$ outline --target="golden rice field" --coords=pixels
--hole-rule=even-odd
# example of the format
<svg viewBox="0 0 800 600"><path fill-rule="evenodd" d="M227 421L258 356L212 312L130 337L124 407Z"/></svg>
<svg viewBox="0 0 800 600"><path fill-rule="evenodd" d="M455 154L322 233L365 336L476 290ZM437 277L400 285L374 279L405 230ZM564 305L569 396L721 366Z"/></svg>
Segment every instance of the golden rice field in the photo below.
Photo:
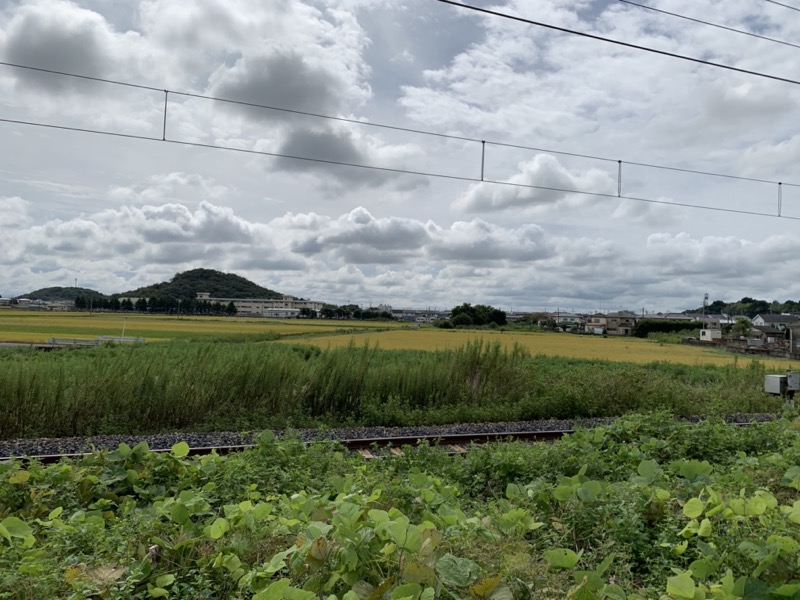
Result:
<svg viewBox="0 0 800 600"><path fill-rule="evenodd" d="M413 349L434 351L461 347L469 342L481 339L489 343L498 342L509 348L517 344L529 350L531 354L642 363L661 361L685 364L708 364L721 365L734 363L749 364L753 358L711 349L673 344L663 344L638 338L586 336L552 333L449 330L423 328L351 334L345 334L303 339L302 343L312 344L324 349L350 345L362 346L366 344L384 349ZM781 371L792 367L790 361L778 359L760 359L769 370Z"/></svg>
<svg viewBox="0 0 800 600"><path fill-rule="evenodd" d="M66 312L37 312L17 310L0 310L0 342L46 343L50 338L94 339L99 336L121 336L124 327L125 337L142 337L148 342L230 335L245 336L255 336L272 333L282 336L305 335L370 328L400 327L401 324L354 321L302 320L293 319L285 320L237 317L204 317L149 315L108 313Z"/></svg>
<svg viewBox="0 0 800 600"><path fill-rule="evenodd" d="M749 364L751 357L691 346L664 344L636 338L595 337L553 333L447 330L428 327L417 328L406 323L324 320L285 320L239 317L199 317L105 313L70 312L48 313L17 310L0 310L0 342L46 343L50 338L94 339L99 336L120 336L124 327L125 337L142 337L148 342L225 337L254 337L277 334L283 338L280 342L310 344L325 349L349 345L378 347L385 350L406 349L431 351L457 348L479 339L489 343L499 342L506 348L518 344L529 350L531 354L642 363L661 361L686 364ZM769 370L780 371L793 367L790 361L778 359L760 359Z"/></svg>

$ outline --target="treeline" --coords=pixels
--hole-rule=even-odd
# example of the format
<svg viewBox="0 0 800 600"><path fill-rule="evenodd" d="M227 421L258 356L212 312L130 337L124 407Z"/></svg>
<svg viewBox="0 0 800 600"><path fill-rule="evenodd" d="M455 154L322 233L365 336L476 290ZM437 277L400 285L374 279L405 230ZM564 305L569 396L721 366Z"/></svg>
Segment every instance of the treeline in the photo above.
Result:
<svg viewBox="0 0 800 600"><path fill-rule="evenodd" d="M96 295L79 295L75 300L75 306L78 310L169 314L192 315L223 315L234 316L239 313L234 302L223 303L193 298L178 298L170 296L157 296L132 300L128 298L108 297ZM326 303L319 312L308 308L301 308L299 314L301 318L351 319L360 320L393 319L392 314L373 307L363 309L354 304L338 306Z"/></svg>
<svg viewBox="0 0 800 600"><path fill-rule="evenodd" d="M75 307L79 310L121 312L155 313L166 314L199 315L236 315L238 311L233 302L226 304L204 300L165 297L139 298L134 301L129 298L120 299L116 297L88 296L81 295L75 298Z"/></svg>
<svg viewBox="0 0 800 600"><path fill-rule="evenodd" d="M507 317L506 312L488 305L472 305L468 302L453 308L449 319L438 321L434 323L437 327L444 328L484 326L501 326L507 324Z"/></svg>
<svg viewBox="0 0 800 600"><path fill-rule="evenodd" d="M375 307L370 307L365 310L354 304L349 304L338 306L331 304L324 304L318 315L315 312L308 309L314 315L307 315L313 318L317 316L327 319L345 319L368 320L375 320L379 319L388 320L393 320L394 318L390 312L382 311ZM303 310L301 308L301 316L306 316L302 314Z"/></svg>
<svg viewBox="0 0 800 600"><path fill-rule="evenodd" d="M727 302L720 300L716 300L706 306L697 308L690 312L714 314L743 315L752 318L759 314L800 314L800 302L791 300L783 302L774 301L769 302L748 297L744 297L740 300L735 302Z"/></svg>
<svg viewBox="0 0 800 600"><path fill-rule="evenodd" d="M663 320L649 320L645 319L637 322L632 331L633 336L641 338L647 338L649 333L675 333L683 331L697 330L702 328L702 323L697 321Z"/></svg>

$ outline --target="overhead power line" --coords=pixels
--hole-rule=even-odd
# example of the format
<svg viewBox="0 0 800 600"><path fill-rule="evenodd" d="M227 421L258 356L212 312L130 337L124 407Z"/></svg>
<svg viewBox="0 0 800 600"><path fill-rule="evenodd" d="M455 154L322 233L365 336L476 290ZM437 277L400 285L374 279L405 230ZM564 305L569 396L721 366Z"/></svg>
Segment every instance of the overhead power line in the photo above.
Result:
<svg viewBox="0 0 800 600"><path fill-rule="evenodd" d="M624 200L684 208L691 208L742 215L787 219L800 221L800 217L791 216L780 214L780 187L779 191L779 214L757 211L753 211L707 206L685 202L678 202L633 196L589 191L549 186L543 186L480 178L405 169L383 167L270 152L226 146L155 137L60 125L14 119L0 118L0 122L12 124L109 136L138 140L175 144L191 147L220 150L262 156L295 160L391 173L413 175L426 177L519 188L575 194L619 200Z"/></svg>
<svg viewBox="0 0 800 600"><path fill-rule="evenodd" d="M628 0L617 0L628 5L640 8L704 25L756 38L763 40L788 46L800 49L800 45L785 41L761 35L755 33L726 26L695 18L671 12Z"/></svg>
<svg viewBox="0 0 800 600"><path fill-rule="evenodd" d="M614 158L518 144L489 140L405 127L377 122L360 120L243 101L164 88L105 78L96 77L0 61L0 66L33 71L62 76L151 91L168 95L173 95L243 106L352 124L361 126L377 128L440 138L484 144L501 147L539 152L614 163L619 163L620 159ZM730 174L625 160L623 162L628 165L699 175L760 183L775 184L782 183L775 180L739 176ZM162 138L124 134L113 134L122 137L126 137L167 141ZM800 183L782 182L783 185L800 187ZM12 120L0 119L6 122L18 122ZM19 124L28 124L24 120Z"/></svg>
<svg viewBox="0 0 800 600"><path fill-rule="evenodd" d="M800 85L800 80L793 79L750 70L680 54L670 52L584 32L537 21L510 14L474 6L451 0L435 0L441 3L485 14L574 35L637 50L648 52L668 57L731 71L795 85Z"/></svg>
<svg viewBox="0 0 800 600"><path fill-rule="evenodd" d="M800 8L793 6L781 3L774 0L765 0L768 2L785 8L800 12Z"/></svg>
<svg viewBox="0 0 800 600"><path fill-rule="evenodd" d="M162 137L158 137L6 118L0 118L0 122L21 125L147 141L164 142L193 147L223 150L248 154L325 164L384 172L487 184L629 200L633 201L756 216L775 217L796 220L800 218L781 214L783 186L800 187L800 184L789 183L638 162L617 160L609 158L500 142L494 142L463 136L458 136L385 124L367 122L210 96L170 90L144 85L8 63L0 62L4 66L23 69L157 92L164 94L164 111ZM495 146L549 153L616 163L618 167L617 184L618 190L616 194L548 186L543 186L488 179L484 177L483 152L481 159L481 178L406 169L385 167L248 149L167 138L166 132L169 93L190 97L304 115L314 117L419 134L480 143L484 150L487 143ZM622 168L623 164L706 176L777 185L777 213L743 210L653 199L622 194Z"/></svg>

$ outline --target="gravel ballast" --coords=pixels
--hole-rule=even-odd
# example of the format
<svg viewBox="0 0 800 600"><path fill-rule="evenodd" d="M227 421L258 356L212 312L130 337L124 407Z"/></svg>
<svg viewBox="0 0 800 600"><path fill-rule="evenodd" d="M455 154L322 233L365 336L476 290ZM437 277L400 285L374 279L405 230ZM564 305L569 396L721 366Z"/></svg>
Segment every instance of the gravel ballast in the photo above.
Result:
<svg viewBox="0 0 800 600"><path fill-rule="evenodd" d="M224 447L255 443L261 432L238 433L234 432L178 432L165 434L145 435L105 435L86 437L49 438L0 440L0 457L17 457L87 453L96 450L113 450L123 443L132 447L144 440L152 450L167 450L179 442L186 442L193 448ZM341 440L351 440L396 437L427 437L441 435L496 433L510 433L526 431L568 431L578 428L587 428L610 423L614 419L599 418L595 419L530 421L491 423L467 423L438 426L340 428L322 429L294 429L289 434L305 441L326 439ZM748 414L723 417L730 423L762 422L777 419L777 414ZM275 430L277 436L286 435L284 431ZM696 421L701 417L689 419Z"/></svg>

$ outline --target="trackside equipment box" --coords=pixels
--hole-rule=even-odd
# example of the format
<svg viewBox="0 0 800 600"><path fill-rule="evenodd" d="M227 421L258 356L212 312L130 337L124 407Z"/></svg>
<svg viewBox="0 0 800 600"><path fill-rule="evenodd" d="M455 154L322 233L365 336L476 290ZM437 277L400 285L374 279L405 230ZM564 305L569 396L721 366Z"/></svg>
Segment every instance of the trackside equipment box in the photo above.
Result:
<svg viewBox="0 0 800 600"><path fill-rule="evenodd" d="M785 396L793 400L794 393L800 389L800 372L792 371L787 371L785 375L766 375L764 383L764 392L775 395Z"/></svg>

